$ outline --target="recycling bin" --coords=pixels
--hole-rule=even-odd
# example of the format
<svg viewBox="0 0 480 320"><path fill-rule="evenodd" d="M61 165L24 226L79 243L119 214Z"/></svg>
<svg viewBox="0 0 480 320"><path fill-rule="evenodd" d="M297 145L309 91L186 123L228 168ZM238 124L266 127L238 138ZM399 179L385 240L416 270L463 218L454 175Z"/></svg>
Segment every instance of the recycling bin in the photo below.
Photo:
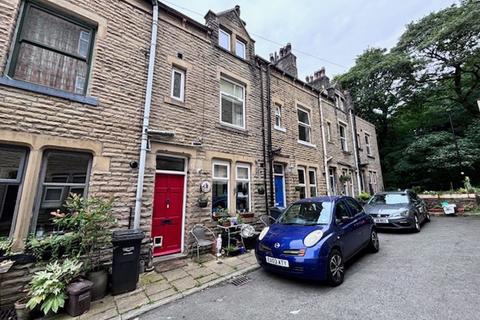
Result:
<svg viewBox="0 0 480 320"><path fill-rule="evenodd" d="M83 281L73 282L67 286L68 300L66 304L65 310L69 316L75 317L83 314L90 310L91 297L90 290L93 285L92 281L85 280L81 280Z"/></svg>
<svg viewBox="0 0 480 320"><path fill-rule="evenodd" d="M125 230L114 231L112 236L113 254L112 268L111 285L111 291L112 295L117 295L135 290L139 277L139 264L141 243L144 236L143 232L140 230L129 229Z"/></svg>

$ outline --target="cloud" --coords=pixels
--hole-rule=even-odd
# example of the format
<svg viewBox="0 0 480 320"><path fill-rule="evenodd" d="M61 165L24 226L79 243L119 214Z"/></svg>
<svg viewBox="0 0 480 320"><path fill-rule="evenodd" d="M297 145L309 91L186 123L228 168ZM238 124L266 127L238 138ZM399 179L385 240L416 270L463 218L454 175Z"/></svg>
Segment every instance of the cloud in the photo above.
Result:
<svg viewBox="0 0 480 320"><path fill-rule="evenodd" d="M300 79L324 66L330 76L347 71L354 63L356 57L369 47L384 47L389 48L395 45L398 38L405 29L405 25L433 11L439 10L459 1L456 0L405 0L401 1L379 0L340 0L334 1L318 0L304 0L300 1L282 0L271 1L265 0L205 0L201 1L177 0L168 0L167 4L202 23L204 14L210 9L215 12L222 11L240 4L242 19L246 21L248 30L256 42L256 53L268 59L269 54L279 49L278 43L284 44L290 42L296 55ZM254 36L258 34L276 43L270 42ZM324 60L330 61L345 67L330 63ZM309 54L301 54L298 50Z"/></svg>

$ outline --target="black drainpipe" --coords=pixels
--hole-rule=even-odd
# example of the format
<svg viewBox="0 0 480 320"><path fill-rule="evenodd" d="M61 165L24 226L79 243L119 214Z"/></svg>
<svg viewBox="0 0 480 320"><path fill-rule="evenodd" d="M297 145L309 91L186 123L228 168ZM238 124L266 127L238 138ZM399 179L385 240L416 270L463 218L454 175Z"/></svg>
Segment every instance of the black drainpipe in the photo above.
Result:
<svg viewBox="0 0 480 320"><path fill-rule="evenodd" d="M267 66L267 128L268 132L267 139L268 137L267 150L268 155L269 173L270 199L269 206L272 207L274 206L274 202L273 169L273 162L272 141L271 115L271 80L270 69L271 65L269 63Z"/></svg>
<svg viewBox="0 0 480 320"><path fill-rule="evenodd" d="M265 211L267 215L268 213L268 203L267 180L267 158L266 154L265 131L265 120L264 101L264 97L263 74L263 67L262 62L259 62L259 68L260 74L259 72L260 80L260 88L261 106L262 128L262 141L263 161L264 165L263 176L264 191L265 199Z"/></svg>

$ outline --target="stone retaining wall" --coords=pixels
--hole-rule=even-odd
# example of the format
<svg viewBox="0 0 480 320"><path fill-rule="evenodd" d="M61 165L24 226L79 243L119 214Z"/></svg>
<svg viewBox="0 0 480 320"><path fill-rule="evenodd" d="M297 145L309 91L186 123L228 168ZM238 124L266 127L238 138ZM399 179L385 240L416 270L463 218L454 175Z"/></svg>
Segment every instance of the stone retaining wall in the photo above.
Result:
<svg viewBox="0 0 480 320"><path fill-rule="evenodd" d="M480 195L472 194L442 194L440 195L419 195L420 198L424 200L427 204L429 210L441 207L441 203L446 201L446 202L457 205L457 208L463 208L463 211L471 211L477 208L480 204Z"/></svg>

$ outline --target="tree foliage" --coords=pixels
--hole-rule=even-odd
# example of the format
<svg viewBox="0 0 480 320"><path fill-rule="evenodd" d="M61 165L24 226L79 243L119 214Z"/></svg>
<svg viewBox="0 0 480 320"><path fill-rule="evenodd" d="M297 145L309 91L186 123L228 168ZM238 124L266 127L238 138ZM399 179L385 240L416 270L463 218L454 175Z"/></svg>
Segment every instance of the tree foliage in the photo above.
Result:
<svg viewBox="0 0 480 320"><path fill-rule="evenodd" d="M351 92L357 113L376 125L386 187L394 188L407 188L415 186L432 189L446 189L460 184L463 179L461 172L471 176L474 183L480 183L480 175L477 170L480 166L480 113L476 102L480 97L480 18L480 1L465 0L460 3L430 14L409 24L395 47L389 51L381 48L369 48L356 59L356 64L346 73L337 77L336 81Z"/></svg>

